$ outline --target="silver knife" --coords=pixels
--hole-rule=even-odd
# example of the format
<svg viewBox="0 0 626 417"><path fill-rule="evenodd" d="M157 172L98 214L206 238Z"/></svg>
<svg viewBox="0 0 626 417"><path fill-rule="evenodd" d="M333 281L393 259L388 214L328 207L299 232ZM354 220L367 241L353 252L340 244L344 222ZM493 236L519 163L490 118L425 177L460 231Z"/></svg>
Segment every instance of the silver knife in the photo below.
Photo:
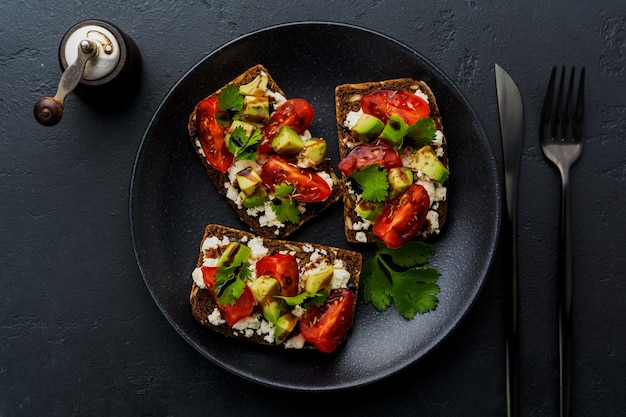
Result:
<svg viewBox="0 0 626 417"><path fill-rule="evenodd" d="M511 272L510 279L505 283L506 327L507 405L507 416L512 417L517 416L518 408L518 330L517 253L516 213L517 209L517 186L523 135L523 106L520 92L512 78L499 65L495 63L495 73L503 153L504 157L505 185L509 232L511 239Z"/></svg>

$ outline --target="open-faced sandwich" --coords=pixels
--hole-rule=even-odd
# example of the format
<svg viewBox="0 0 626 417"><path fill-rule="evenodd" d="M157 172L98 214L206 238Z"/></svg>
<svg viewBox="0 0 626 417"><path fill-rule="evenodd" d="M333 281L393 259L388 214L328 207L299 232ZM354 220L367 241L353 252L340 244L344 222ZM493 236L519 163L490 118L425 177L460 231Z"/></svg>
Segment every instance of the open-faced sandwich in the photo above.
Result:
<svg viewBox="0 0 626 417"><path fill-rule="evenodd" d="M326 157L327 147L325 140L313 137L308 130L313 120L314 108L303 98L288 99L265 68L258 65L249 69L226 85L199 102L189 117L188 129L190 138L216 188L228 201L240 217L256 234L266 237L286 237L320 212L341 198L340 181L334 173Z"/></svg>
<svg viewBox="0 0 626 417"><path fill-rule="evenodd" d="M200 247L200 254L197 265L192 274L193 281L190 301L194 318L203 325L225 335L239 338L266 345L294 348L316 348L324 352L331 352L344 340L352 324L356 305L362 258L359 253L321 245L262 238L253 234L214 224L207 226Z"/></svg>
<svg viewBox="0 0 626 417"><path fill-rule="evenodd" d="M389 248L398 248L415 238L424 240L439 234L445 222L447 211L448 157L440 113L433 93L426 83L407 78L342 85L335 90L337 124L341 161L338 166L343 175L345 232L348 241L353 242L383 241Z"/></svg>

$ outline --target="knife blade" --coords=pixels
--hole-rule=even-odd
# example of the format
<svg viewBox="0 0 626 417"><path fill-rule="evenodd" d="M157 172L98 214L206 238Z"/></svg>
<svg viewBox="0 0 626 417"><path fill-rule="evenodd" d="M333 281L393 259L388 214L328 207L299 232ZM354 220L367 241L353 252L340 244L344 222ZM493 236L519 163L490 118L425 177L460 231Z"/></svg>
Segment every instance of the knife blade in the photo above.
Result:
<svg viewBox="0 0 626 417"><path fill-rule="evenodd" d="M518 411L518 376L519 372L518 345L518 297L516 213L517 209L518 177L523 137L523 105L520 92L515 82L503 68L495 63L495 73L501 135L504 160L506 203L508 218L508 229L511 240L511 250L510 277L505 284L506 326L506 367L507 389L507 416L512 417L516 416Z"/></svg>

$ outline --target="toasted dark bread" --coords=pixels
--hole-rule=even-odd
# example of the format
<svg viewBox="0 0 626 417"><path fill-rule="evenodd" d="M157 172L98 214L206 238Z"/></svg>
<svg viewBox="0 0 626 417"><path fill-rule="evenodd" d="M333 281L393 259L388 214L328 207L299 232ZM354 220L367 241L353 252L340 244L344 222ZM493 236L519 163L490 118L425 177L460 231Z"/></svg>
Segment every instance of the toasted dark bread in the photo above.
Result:
<svg viewBox="0 0 626 417"><path fill-rule="evenodd" d="M355 311L359 281L362 265L362 255L357 252L315 244L272 239L262 239L263 245L267 250L267 256L283 251L291 253L297 260L301 277L303 276L302 271L308 266L315 265L319 260L311 259L311 255L317 256L326 251L325 257L334 265L336 272L338 267L349 273L349 279L345 285L353 294L352 317ZM294 336L298 338L298 328L294 329L285 343L279 345L266 338L267 334L254 331L247 335L245 330L235 330L225 322L221 323L208 319L218 307L211 294L206 288L201 288L195 278L191 289L190 302L193 316L198 323L226 336L233 337L268 346L293 347L294 343L289 342ZM258 239L254 245L250 244L256 236L254 234L210 223L206 228L200 247L200 254L196 267L197 269L201 267L205 261L205 254L210 257L216 255L209 249L203 248L206 239L211 239L215 237L222 240L225 235L230 241L237 241L257 247ZM253 313L263 320L258 305ZM299 347L306 348L314 348L308 342ZM250 261L253 270L258 257ZM302 291L303 284L301 281L300 286ZM265 321L265 326L269 323Z"/></svg>
<svg viewBox="0 0 626 417"><path fill-rule="evenodd" d="M300 216L300 220L297 224L285 222L283 226L260 225L258 216L251 216L246 208L239 207L233 199L228 198L228 190L224 185L230 182L228 173L223 173L209 165L204 155L198 137L196 123L196 106L190 115L188 125L189 137L217 191L225 198L238 215L250 228L257 235L269 238L283 238L288 236L307 222L341 198L341 182L332 169L328 160L317 166L315 170L326 172L334 181L333 192L329 198L321 202L305 204L307 210ZM218 96L221 91L229 84L241 86L253 81L258 74L265 73L269 77L268 89L283 96L288 98L272 77L267 69L261 65L256 65L243 73L221 88L205 98Z"/></svg>
<svg viewBox="0 0 626 417"><path fill-rule="evenodd" d="M348 84L337 86L335 92L336 117L339 145L340 158L343 159L357 142L351 135L350 131L344 124L347 115L352 111L356 112L361 109L360 98L369 92L380 89L398 91L403 90L413 92L419 90L428 97L428 101L430 108L430 116L434 122L436 130L443 132L443 126L440 112L434 94L425 82L407 78L401 78L376 82L367 82L356 84ZM353 243L362 242L380 242L379 238L371 231L371 227L366 230L362 230L363 219L354 211L357 203L358 194L350 191L350 183L345 174L342 178L344 193L344 206L345 234L348 241ZM427 218L416 239L429 240L437 236L444 226L448 210L448 203L447 198L430 209L437 214ZM445 167L449 169L449 163L447 149L447 139L443 133L440 146L442 152L438 157ZM443 185L446 189L449 182L447 178ZM431 219L438 218L436 222Z"/></svg>

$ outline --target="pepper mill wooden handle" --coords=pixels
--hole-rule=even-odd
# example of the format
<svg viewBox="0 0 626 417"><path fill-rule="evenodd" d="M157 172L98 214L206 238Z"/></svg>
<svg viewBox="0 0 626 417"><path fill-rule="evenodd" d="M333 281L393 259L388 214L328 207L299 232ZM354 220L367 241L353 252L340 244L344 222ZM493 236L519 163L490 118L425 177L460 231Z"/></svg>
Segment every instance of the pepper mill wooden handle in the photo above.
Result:
<svg viewBox="0 0 626 417"><path fill-rule="evenodd" d="M39 123L45 126L52 126L58 123L61 119L63 115L63 102L57 98L45 96L38 100L35 105L34 112L34 116Z"/></svg>
<svg viewBox="0 0 626 417"><path fill-rule="evenodd" d="M65 97L81 84L83 88L93 89L95 97L112 90L116 96L119 89L122 94L124 89L114 88L134 82L138 75L141 67L141 56L135 43L115 26L107 22L99 20L87 20L76 25L67 32L62 41L59 51L59 60L64 71L61 77L57 91L54 97L44 96L36 102L34 109L34 116L39 123L45 126L52 126L58 123L63 115Z"/></svg>

